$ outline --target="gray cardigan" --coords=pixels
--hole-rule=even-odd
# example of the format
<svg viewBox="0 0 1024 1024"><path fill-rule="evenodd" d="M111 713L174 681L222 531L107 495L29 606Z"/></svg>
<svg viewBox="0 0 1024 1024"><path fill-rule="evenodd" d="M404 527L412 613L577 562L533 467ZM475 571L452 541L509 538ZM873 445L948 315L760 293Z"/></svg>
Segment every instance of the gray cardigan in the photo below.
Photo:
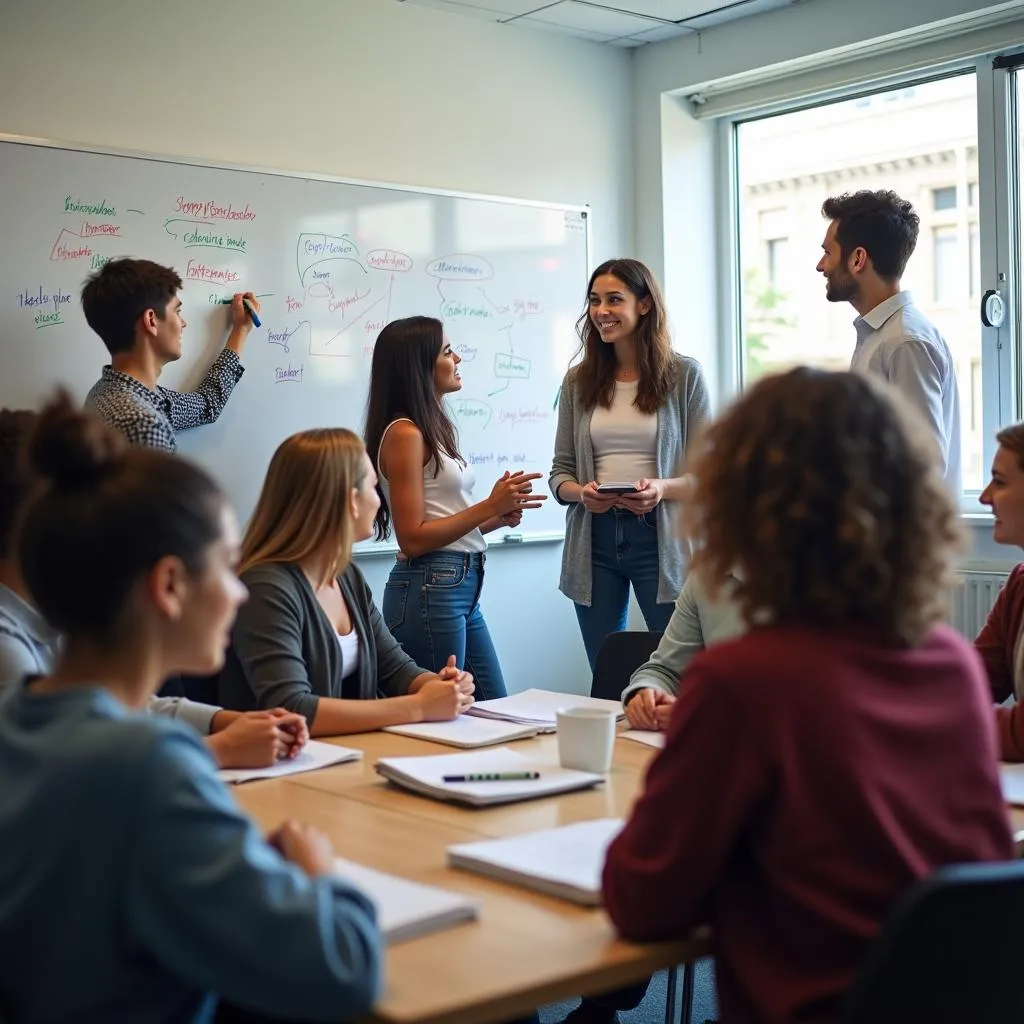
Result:
<svg viewBox="0 0 1024 1024"><path fill-rule="evenodd" d="M590 428L593 410L584 410L578 401L574 367L565 376L560 393L555 448L549 487L556 500L566 505L566 537L563 549L559 590L573 601L586 606L591 604L591 514L581 503L561 501L558 496L558 488L567 481L583 485L595 479L595 463ZM677 354L677 383L675 391L657 411L656 464L659 478L670 478L678 475L682 458L695 431L710 416L710 401L701 366L695 359ZM683 547L675 538L674 505L663 501L657 508L658 544L660 570L657 602L673 603L682 588L685 566Z"/></svg>
<svg viewBox="0 0 1024 1024"><path fill-rule="evenodd" d="M221 703L227 708L242 710L282 707L303 714L310 726L315 718L320 697L369 699L405 695L414 678L425 671L408 657L385 626L361 572L351 563L337 578L359 639L359 666L356 674L343 682L341 652L337 634L321 607L305 574L297 565L282 563L257 565L240 576L249 590L249 600L240 608L232 633L232 645L218 683Z"/></svg>

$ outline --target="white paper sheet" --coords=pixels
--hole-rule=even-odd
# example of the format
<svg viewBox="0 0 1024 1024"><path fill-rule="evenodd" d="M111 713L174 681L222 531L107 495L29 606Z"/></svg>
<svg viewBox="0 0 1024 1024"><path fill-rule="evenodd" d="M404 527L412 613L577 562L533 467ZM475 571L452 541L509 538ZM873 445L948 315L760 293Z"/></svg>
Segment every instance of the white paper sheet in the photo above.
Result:
<svg viewBox="0 0 1024 1024"><path fill-rule="evenodd" d="M362 751L313 740L309 740L299 755L294 760L282 760L269 767L253 769L221 769L218 774L223 781L230 783L241 783L259 779L276 778L313 770L340 763L357 760L363 757Z"/></svg>

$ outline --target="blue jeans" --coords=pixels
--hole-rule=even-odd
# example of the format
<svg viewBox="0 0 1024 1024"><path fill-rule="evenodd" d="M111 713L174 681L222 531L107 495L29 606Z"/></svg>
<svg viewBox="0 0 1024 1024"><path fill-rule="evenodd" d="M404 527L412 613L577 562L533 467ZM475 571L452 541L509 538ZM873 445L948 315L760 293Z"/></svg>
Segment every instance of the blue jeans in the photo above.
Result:
<svg viewBox="0 0 1024 1024"><path fill-rule="evenodd" d="M506 696L507 692L498 660L479 602L484 575L484 555L439 551L405 561L396 561L386 585L382 607L385 624L406 651L421 667L437 672L445 666L450 655L454 654L458 665L473 674L476 686L475 699L480 700Z"/></svg>
<svg viewBox="0 0 1024 1024"><path fill-rule="evenodd" d="M649 630L665 631L674 603L657 603L659 575L658 537L656 514L653 510L642 517L625 510L615 509L592 516L592 582L591 605L574 604L591 670L603 641L608 634L627 629L629 589L631 584Z"/></svg>

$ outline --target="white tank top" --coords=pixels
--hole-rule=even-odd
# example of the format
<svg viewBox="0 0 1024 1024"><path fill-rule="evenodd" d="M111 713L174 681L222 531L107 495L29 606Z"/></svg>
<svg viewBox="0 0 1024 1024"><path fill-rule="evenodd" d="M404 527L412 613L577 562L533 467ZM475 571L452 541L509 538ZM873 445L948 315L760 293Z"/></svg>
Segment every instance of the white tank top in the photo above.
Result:
<svg viewBox="0 0 1024 1024"><path fill-rule="evenodd" d="M342 668L342 679L346 679L359 669L359 634L354 627L348 634L337 634L340 648Z"/></svg>
<svg viewBox="0 0 1024 1024"><path fill-rule="evenodd" d="M431 459L423 469L423 484L424 516L427 521L448 517L465 510L473 504L472 491L475 481L475 474L470 466L465 466L445 453L439 452L440 465L438 473L434 475L434 463ZM474 529L440 550L468 553L483 552L486 548L486 541L479 529ZM379 470L378 475L385 499L391 507L390 485L384 473ZM396 422L413 422L404 417L393 421L387 426L381 439L381 448L388 431ZM380 448L376 462L380 467Z"/></svg>

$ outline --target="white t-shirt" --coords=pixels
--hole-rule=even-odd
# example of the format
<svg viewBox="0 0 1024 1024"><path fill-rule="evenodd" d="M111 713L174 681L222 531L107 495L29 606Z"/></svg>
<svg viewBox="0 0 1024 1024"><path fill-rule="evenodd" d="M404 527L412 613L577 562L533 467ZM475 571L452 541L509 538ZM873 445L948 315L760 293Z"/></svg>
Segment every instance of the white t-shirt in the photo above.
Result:
<svg viewBox="0 0 1024 1024"><path fill-rule="evenodd" d="M593 409L590 430L595 462L595 476L598 483L629 482L644 478L649 479L657 477L656 453L657 413L642 413L634 404L639 383L616 381L612 405L607 409L599 405Z"/></svg>

